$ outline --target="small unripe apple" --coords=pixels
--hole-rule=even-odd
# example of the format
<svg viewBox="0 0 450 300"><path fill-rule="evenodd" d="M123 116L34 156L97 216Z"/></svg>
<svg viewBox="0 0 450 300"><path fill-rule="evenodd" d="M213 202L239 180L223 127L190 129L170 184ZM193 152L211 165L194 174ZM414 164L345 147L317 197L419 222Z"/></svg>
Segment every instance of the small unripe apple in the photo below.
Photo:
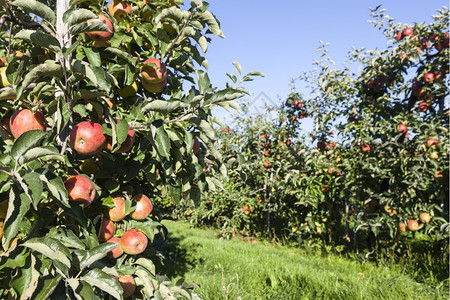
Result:
<svg viewBox="0 0 450 300"><path fill-rule="evenodd" d="M412 219L407 222L407 228L411 231L416 231L419 227L419 225L417 221Z"/></svg>
<svg viewBox="0 0 450 300"><path fill-rule="evenodd" d="M153 58L149 58L143 63L148 64L143 66L142 66L140 70L142 77L143 82L148 83L159 83L166 79L167 74L167 70L165 64L159 59Z"/></svg>
<svg viewBox="0 0 450 300"><path fill-rule="evenodd" d="M85 207L89 206L94 200L96 195L95 185L91 180L83 176L79 175L74 175L69 177L68 177L64 183L65 188L68 192L69 199L72 201L78 201L83 203Z"/></svg>
<svg viewBox="0 0 450 300"><path fill-rule="evenodd" d="M398 227L399 229L399 231L404 232L406 232L406 227L404 223L399 223Z"/></svg>
<svg viewBox="0 0 450 300"><path fill-rule="evenodd" d="M106 241L113 237L115 228L114 224L111 219L104 218L101 223L99 231L98 236L99 241Z"/></svg>
<svg viewBox="0 0 450 300"><path fill-rule="evenodd" d="M79 153L85 155L91 155L95 154L99 152L103 149L106 139L100 124L89 121L83 121L74 126L70 134L70 142L75 150Z"/></svg>
<svg viewBox="0 0 450 300"><path fill-rule="evenodd" d="M126 98L130 97L135 96L138 90L138 87L136 82L133 82L131 85L125 86L119 89L118 92L119 96L123 97L121 98Z"/></svg>
<svg viewBox="0 0 450 300"><path fill-rule="evenodd" d="M423 223L429 223L431 218L429 214L430 213L424 212L422 212L419 216L420 221Z"/></svg>
<svg viewBox="0 0 450 300"><path fill-rule="evenodd" d="M17 138L25 132L32 130L38 130L45 131L47 123L45 117L42 112L38 111L34 113L28 109L17 110L10 118L9 121L9 127L12 135Z"/></svg>
<svg viewBox="0 0 450 300"><path fill-rule="evenodd" d="M97 42L97 46L100 46L107 42L112 36L113 34L113 29L114 31L113 25L111 21L108 17L105 16L100 14L97 19L91 19L86 22L101 22L107 25L111 32L105 31L95 31L87 32L86 34L90 37L92 41Z"/></svg>
<svg viewBox="0 0 450 300"><path fill-rule="evenodd" d="M139 231L135 229L129 229L121 236L120 240L123 251L128 254L133 255L139 254L143 252L146 248L148 243L148 239L146 235L140 231Z"/></svg>
<svg viewBox="0 0 450 300"><path fill-rule="evenodd" d="M121 197L117 197L113 198L114 207L109 208L108 213L109 218L113 221L116 222L120 221L125 218L126 214L126 210L125 201L126 200Z"/></svg>
<svg viewBox="0 0 450 300"><path fill-rule="evenodd" d="M153 208L152 202L151 201L146 195L142 194L138 194L133 197L131 200L135 202L136 206L135 210L130 214L131 218L135 220L142 220L146 219L151 212Z"/></svg>
<svg viewBox="0 0 450 300"><path fill-rule="evenodd" d="M108 243L114 243L118 245L119 246L107 253L108 257L115 259L121 256L124 252L121 245L121 239L115 236L114 236L107 240Z"/></svg>
<svg viewBox="0 0 450 300"><path fill-rule="evenodd" d="M134 278L130 275L128 274L126 275L120 276L118 279L118 281L121 286L123 290L123 297L126 298L131 297L135 291L136 285Z"/></svg>
<svg viewBox="0 0 450 300"><path fill-rule="evenodd" d="M115 0L110 3L108 10L109 11L109 15L115 17L118 21L122 21L124 16L128 14L128 15L132 13L132 8L130 4L126 2L117 0Z"/></svg>
<svg viewBox="0 0 450 300"><path fill-rule="evenodd" d="M82 173L90 175L91 174L93 174L100 170L100 168L95 159L94 158L90 158L82 161L83 162L81 166L80 167L80 171L81 169Z"/></svg>

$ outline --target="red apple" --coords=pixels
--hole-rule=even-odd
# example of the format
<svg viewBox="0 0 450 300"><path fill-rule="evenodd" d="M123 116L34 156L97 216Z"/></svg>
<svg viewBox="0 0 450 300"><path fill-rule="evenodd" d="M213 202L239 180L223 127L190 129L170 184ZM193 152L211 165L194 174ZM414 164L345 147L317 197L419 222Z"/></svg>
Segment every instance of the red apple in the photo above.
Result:
<svg viewBox="0 0 450 300"><path fill-rule="evenodd" d="M194 135L193 151L194 154L197 154L199 152L200 148L200 143L197 137L195 136Z"/></svg>
<svg viewBox="0 0 450 300"><path fill-rule="evenodd" d="M401 40L403 37L402 32L400 31L398 32L397 32L395 36L397 40Z"/></svg>
<svg viewBox="0 0 450 300"><path fill-rule="evenodd" d="M112 221L116 222L120 221L125 218L126 214L125 208L125 201L126 200L121 197L117 197L113 198L114 207L109 208L108 213L109 217Z"/></svg>
<svg viewBox="0 0 450 300"><path fill-rule="evenodd" d="M425 82L429 82L430 83L434 81L435 77L435 76L433 72L429 72L425 74L424 77Z"/></svg>
<svg viewBox="0 0 450 300"><path fill-rule="evenodd" d="M404 29L402 33L403 36L411 36L413 34L413 30L410 28L408 27Z"/></svg>
<svg viewBox="0 0 450 300"><path fill-rule="evenodd" d="M83 176L79 175L74 175L69 177L68 177L64 183L65 188L68 192L69 199L72 201L79 201L84 203L84 208L88 206L94 201L96 194L94 183L89 179Z"/></svg>
<svg viewBox="0 0 450 300"><path fill-rule="evenodd" d="M132 13L132 8L130 4L129 3L117 0L115 0L110 3L109 8L109 15L113 17L119 21L122 21L124 16L128 14L128 15Z"/></svg>
<svg viewBox="0 0 450 300"><path fill-rule="evenodd" d="M427 141L427 147L431 147L437 145L439 145L439 142L434 138L429 138Z"/></svg>
<svg viewBox="0 0 450 300"><path fill-rule="evenodd" d="M130 275L129 274L118 277L118 281L123 289L123 297L126 298L131 297L135 291L136 285L134 278Z"/></svg>
<svg viewBox="0 0 450 300"><path fill-rule="evenodd" d="M111 219L104 218L101 223L99 231L98 236L99 241L104 241L108 240L113 237L115 228L114 224Z"/></svg>
<svg viewBox="0 0 450 300"><path fill-rule="evenodd" d="M398 127L398 131L399 133L403 133L407 131L407 126L404 124L399 124Z"/></svg>
<svg viewBox="0 0 450 300"><path fill-rule="evenodd" d="M424 112L428 110L428 103L424 102L420 102L422 103L419 103L418 109L420 112Z"/></svg>
<svg viewBox="0 0 450 300"><path fill-rule="evenodd" d="M129 229L120 237L121 246L124 252L131 255L134 255L142 253L146 248L148 243L148 239L146 235L143 233L135 229Z"/></svg>
<svg viewBox="0 0 450 300"><path fill-rule="evenodd" d="M412 219L410 220L408 220L407 224L407 228L411 231L416 231L418 229L419 225L417 221Z"/></svg>
<svg viewBox="0 0 450 300"><path fill-rule="evenodd" d="M38 111L34 113L28 109L17 110L10 118L9 121L9 127L12 134L16 139L25 132L32 130L40 130L45 131L46 127L46 121L45 117L42 112Z"/></svg>
<svg viewBox="0 0 450 300"><path fill-rule="evenodd" d="M107 253L108 257L115 259L121 256L124 252L121 245L121 239L115 236L114 236L107 240L108 243L114 243L118 245L119 246Z"/></svg>
<svg viewBox="0 0 450 300"><path fill-rule="evenodd" d="M74 149L79 153L85 155L91 155L95 154L99 152L103 149L106 139L100 124L89 121L83 121L74 126L70 134L70 141Z"/></svg>
<svg viewBox="0 0 450 300"><path fill-rule="evenodd" d="M113 25L111 21L108 17L105 16L100 14L97 19L91 19L86 22L101 22L107 25L111 32L105 31L93 31L85 33L91 38L91 39L98 46L106 45L107 41L112 37L113 33Z"/></svg>
<svg viewBox="0 0 450 300"><path fill-rule="evenodd" d="M436 42L439 38L440 37L436 34L435 33L431 34L429 38L431 42Z"/></svg>
<svg viewBox="0 0 450 300"><path fill-rule="evenodd" d="M146 195L142 194L138 194L131 199L135 202L136 206L135 210L130 214L131 218L135 220L142 220L146 219L151 212L153 208L152 202L151 201Z"/></svg>
<svg viewBox="0 0 450 300"><path fill-rule="evenodd" d="M370 145L366 144L367 145L362 146L362 151L365 152L370 152L371 150L371 149Z"/></svg>
<svg viewBox="0 0 450 300"><path fill-rule="evenodd" d="M144 63L149 65L146 65L142 66L140 70L142 77L143 82L148 83L159 83L165 80L167 75L167 72L165 64L159 59L153 58L148 58Z"/></svg>

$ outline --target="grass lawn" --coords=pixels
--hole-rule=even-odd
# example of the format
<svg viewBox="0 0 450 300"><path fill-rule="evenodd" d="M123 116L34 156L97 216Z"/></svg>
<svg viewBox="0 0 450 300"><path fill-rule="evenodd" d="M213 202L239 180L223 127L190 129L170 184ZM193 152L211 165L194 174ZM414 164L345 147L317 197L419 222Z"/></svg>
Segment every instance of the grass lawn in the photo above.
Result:
<svg viewBox="0 0 450 300"><path fill-rule="evenodd" d="M416 282L409 276L394 268L376 266L369 263L361 263L333 255L324 256L305 254L301 250L256 242L250 242L237 239L227 240L219 238L210 231L191 228L189 224L179 221L166 220L162 222L169 230L170 259L165 261L164 273L175 280L183 277L186 281L196 283L199 287L194 290L201 298L209 300L228 299L369 299L449 299L447 283L433 286Z"/></svg>

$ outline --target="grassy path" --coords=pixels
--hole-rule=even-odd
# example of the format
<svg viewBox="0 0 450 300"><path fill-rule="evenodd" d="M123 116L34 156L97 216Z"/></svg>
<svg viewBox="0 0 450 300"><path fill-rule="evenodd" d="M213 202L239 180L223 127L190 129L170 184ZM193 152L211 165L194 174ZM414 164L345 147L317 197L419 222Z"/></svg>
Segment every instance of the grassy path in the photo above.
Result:
<svg viewBox="0 0 450 300"><path fill-rule="evenodd" d="M189 282L196 282L200 288L195 290L203 299L211 300L228 299L380 299L448 299L448 287L427 286L416 282L406 275L388 267L378 267L368 263L364 264L332 255L326 257L305 255L300 250L235 240L223 240L206 230L190 228L189 224L180 222L163 221L169 230L170 244L174 246L171 252L172 261L166 262L165 273L175 279L184 278Z"/></svg>

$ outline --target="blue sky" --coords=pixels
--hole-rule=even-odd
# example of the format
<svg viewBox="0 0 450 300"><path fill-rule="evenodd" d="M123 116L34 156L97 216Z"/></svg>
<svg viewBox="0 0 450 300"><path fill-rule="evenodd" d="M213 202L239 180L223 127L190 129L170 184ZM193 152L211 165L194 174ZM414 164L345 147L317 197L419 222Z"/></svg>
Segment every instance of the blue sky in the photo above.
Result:
<svg viewBox="0 0 450 300"><path fill-rule="evenodd" d="M376 1L370 0L312 1L290 0L268 1L240 0L210 0L210 11L215 14L220 22L225 38L213 38L206 55L209 62L209 74L213 85L223 88L228 80L226 72L236 73L232 61L238 61L241 65L244 73L255 70L263 72L266 76L244 85L252 95L251 101L263 92L273 101L287 98L290 80L313 68L312 61L318 57L317 49L320 41L331 44L328 48L330 57L337 62L345 60L347 53L353 48L385 48L387 41L380 31L367 22L371 17L369 9L381 4L388 15L395 19L395 23L409 24L432 21L431 16L444 6L448 6L448 1L438 0L392 0ZM226 111L218 110L214 113L221 119L227 119Z"/></svg>

